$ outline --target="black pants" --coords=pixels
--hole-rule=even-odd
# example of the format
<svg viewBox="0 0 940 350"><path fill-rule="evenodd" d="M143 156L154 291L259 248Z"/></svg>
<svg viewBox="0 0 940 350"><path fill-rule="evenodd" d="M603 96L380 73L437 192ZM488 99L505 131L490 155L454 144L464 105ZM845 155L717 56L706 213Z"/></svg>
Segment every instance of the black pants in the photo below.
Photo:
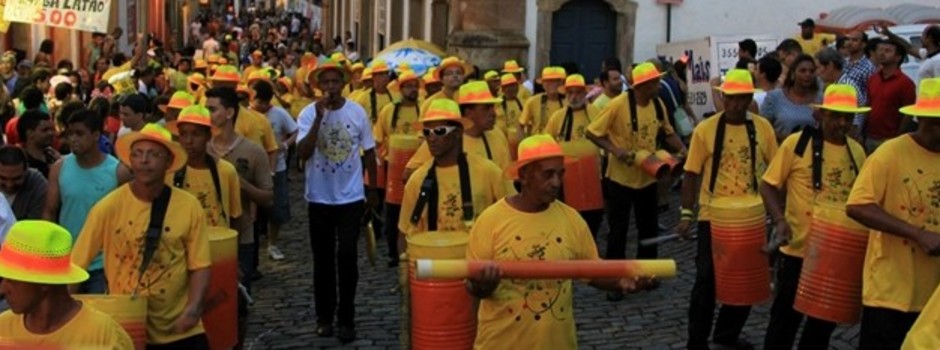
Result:
<svg viewBox="0 0 940 350"><path fill-rule="evenodd" d="M580 216L584 219L588 226L590 230L592 237L597 238L597 235L604 217L604 209L598 209L600 210L579 211Z"/></svg>
<svg viewBox="0 0 940 350"><path fill-rule="evenodd" d="M261 236L267 236L268 232L268 224L267 211L260 207L259 207L256 214L255 220L253 224L253 235L254 241L252 254L250 274L254 274L258 269L259 264L260 264Z"/></svg>
<svg viewBox="0 0 940 350"><path fill-rule="evenodd" d="M634 189L623 186L611 181L606 181L605 188L605 198L610 229L606 255L606 259L626 259L626 253L627 233L629 229L630 213L633 208L639 240L656 237L658 233L657 186L655 183L641 189ZM637 259L655 259L658 255L658 248L654 245L644 247L638 244Z"/></svg>
<svg viewBox="0 0 940 350"><path fill-rule="evenodd" d="M783 254L779 254L776 267L777 269L776 296L770 312L770 319L765 337L764 350L773 350L777 349L786 350L792 349L796 335L804 318L803 314L793 308L803 263L803 259ZM801 350L828 349L831 335L836 326L835 323L807 316L798 347Z"/></svg>
<svg viewBox="0 0 940 350"><path fill-rule="evenodd" d="M863 306L863 311L860 331L859 350L895 350L900 348L908 332L920 314L919 312L904 312L891 309Z"/></svg>
<svg viewBox="0 0 940 350"><path fill-rule="evenodd" d="M688 349L707 349L709 333L711 333L716 303L715 275L712 255L710 229L710 222L704 221L698 223L696 267L696 276L690 300L689 313L689 334ZM744 306L722 305L715 326L713 337L714 342L721 344L732 344L736 343L750 312L751 306Z"/></svg>
<svg viewBox="0 0 940 350"><path fill-rule="evenodd" d="M398 245L398 239L399 233L397 225L401 214L401 206L397 204L385 203L385 231L388 247L388 256L391 262L399 262Z"/></svg>
<svg viewBox="0 0 940 350"><path fill-rule="evenodd" d="M385 194L385 189L378 189L375 191L377 198L377 206L372 210L374 212L366 213L366 223L372 222L373 231L376 236L380 236L386 233L386 223L382 222L386 220L384 216ZM397 222L396 225L392 225L397 227Z"/></svg>
<svg viewBox="0 0 940 350"><path fill-rule="evenodd" d="M357 262L357 243L364 206L361 201L343 205L329 205L313 203L308 204L310 242L313 254L315 306L318 318L318 324L332 324L336 313L339 326L354 327L355 297L359 274ZM337 308L337 275L339 291Z"/></svg>
<svg viewBox="0 0 940 350"><path fill-rule="evenodd" d="M200 334L196 335L169 343L163 344L147 344L146 349L149 350L208 350L209 348L208 338L206 336L204 332Z"/></svg>

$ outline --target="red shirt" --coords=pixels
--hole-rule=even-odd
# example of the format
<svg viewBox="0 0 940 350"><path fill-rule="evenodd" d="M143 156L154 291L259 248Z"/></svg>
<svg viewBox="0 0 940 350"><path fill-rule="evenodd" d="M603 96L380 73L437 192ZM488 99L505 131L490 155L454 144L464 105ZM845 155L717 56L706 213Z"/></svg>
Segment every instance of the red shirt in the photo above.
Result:
<svg viewBox="0 0 940 350"><path fill-rule="evenodd" d="M916 87L912 80L899 69L890 76L884 79L881 69L869 78L868 85L870 105L872 109L868 116L867 129L867 137L878 140L885 140L898 136L900 126L903 116L898 110L902 107L914 104L916 99Z"/></svg>

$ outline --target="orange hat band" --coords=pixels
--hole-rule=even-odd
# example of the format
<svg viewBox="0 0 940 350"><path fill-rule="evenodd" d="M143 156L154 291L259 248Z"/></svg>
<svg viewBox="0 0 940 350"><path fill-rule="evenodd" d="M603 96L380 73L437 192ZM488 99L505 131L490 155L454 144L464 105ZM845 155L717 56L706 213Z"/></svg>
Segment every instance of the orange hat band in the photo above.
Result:
<svg viewBox="0 0 940 350"><path fill-rule="evenodd" d="M921 108L921 109L925 108L930 109L940 109L940 95L935 97L927 98L920 98L915 105L916 108Z"/></svg>
<svg viewBox="0 0 940 350"><path fill-rule="evenodd" d="M524 149L522 154L519 155L519 160L524 161L530 159L539 157L545 155L557 156L562 157L563 153L561 147L557 144L548 143L533 147Z"/></svg>
<svg viewBox="0 0 940 350"><path fill-rule="evenodd" d="M425 121L439 121L443 119L457 121L462 117L458 114L450 113L451 112L440 110L429 110L425 115Z"/></svg>
<svg viewBox="0 0 940 350"><path fill-rule="evenodd" d="M727 81L721 85L721 90L732 91L744 91L753 90L754 86L748 83L736 82Z"/></svg>
<svg viewBox="0 0 940 350"><path fill-rule="evenodd" d="M459 97L460 103L475 103L475 101L483 101L488 100L493 98L489 91L478 91L480 92L466 93ZM486 102L480 102L484 104Z"/></svg>
<svg viewBox="0 0 940 350"><path fill-rule="evenodd" d="M855 96L843 95L830 95L826 96L823 102L823 105L842 106L846 106L857 107L858 101Z"/></svg>
<svg viewBox="0 0 940 350"><path fill-rule="evenodd" d="M543 75L542 80L564 80L565 78L565 76L560 74L549 74L547 75Z"/></svg>
<svg viewBox="0 0 940 350"><path fill-rule="evenodd" d="M638 75L634 77L634 81L646 82L646 81L660 77L660 73L655 71L649 71L651 72L646 72Z"/></svg>
<svg viewBox="0 0 940 350"><path fill-rule="evenodd" d="M219 72L213 76L213 80L230 81L236 81L236 82L240 80L240 78L237 73L229 73Z"/></svg>
<svg viewBox="0 0 940 350"><path fill-rule="evenodd" d="M14 245L5 245L0 252L0 262L5 265L9 265L20 269L48 274L64 274L68 273L71 267L71 261L70 256L66 255L61 257L52 257L46 258L28 254L20 251Z"/></svg>

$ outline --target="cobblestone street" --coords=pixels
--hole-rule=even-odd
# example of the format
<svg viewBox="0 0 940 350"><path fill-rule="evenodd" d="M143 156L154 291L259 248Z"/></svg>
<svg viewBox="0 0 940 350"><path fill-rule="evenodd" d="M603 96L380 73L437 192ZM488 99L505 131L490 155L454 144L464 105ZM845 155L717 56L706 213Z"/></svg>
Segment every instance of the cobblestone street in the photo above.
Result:
<svg viewBox="0 0 940 350"><path fill-rule="evenodd" d="M397 283L396 269L386 267L384 239L379 239L378 250L379 260L374 268L366 258L364 241L360 240L360 277L356 309L358 340L344 347L334 338L318 338L315 333L315 317L312 287L312 262L307 231L306 205L302 198L301 173L293 172L291 178L293 221L283 230L280 247L287 256L285 260L274 262L263 252L261 267L264 278L256 282L253 307L245 349L307 349L312 348L399 349L399 295L390 291ZM583 284L575 284L575 302L579 344L582 349L681 349L685 347L688 300L694 277L694 243L673 241L660 246L660 257L675 259L679 268L677 278L665 280L657 290L628 296L621 302L613 303L606 301L604 293ZM744 331L744 337L760 348L769 314L769 303L754 308ZM857 347L859 329L855 327L837 327L831 345L832 349L853 349ZM628 256L635 254L635 235L631 230ZM599 245L603 254L606 235L602 229ZM673 212L665 221L672 225L677 219Z"/></svg>

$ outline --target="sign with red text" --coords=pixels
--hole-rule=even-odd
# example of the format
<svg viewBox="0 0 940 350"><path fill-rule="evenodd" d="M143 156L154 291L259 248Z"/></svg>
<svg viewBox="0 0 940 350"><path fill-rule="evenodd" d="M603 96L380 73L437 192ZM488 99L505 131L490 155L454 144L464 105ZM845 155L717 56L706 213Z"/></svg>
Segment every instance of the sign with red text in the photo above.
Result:
<svg viewBox="0 0 940 350"><path fill-rule="evenodd" d="M96 32L107 32L109 23L111 0L6 0L6 6L3 13L4 20L8 21L43 25L78 30Z"/></svg>

